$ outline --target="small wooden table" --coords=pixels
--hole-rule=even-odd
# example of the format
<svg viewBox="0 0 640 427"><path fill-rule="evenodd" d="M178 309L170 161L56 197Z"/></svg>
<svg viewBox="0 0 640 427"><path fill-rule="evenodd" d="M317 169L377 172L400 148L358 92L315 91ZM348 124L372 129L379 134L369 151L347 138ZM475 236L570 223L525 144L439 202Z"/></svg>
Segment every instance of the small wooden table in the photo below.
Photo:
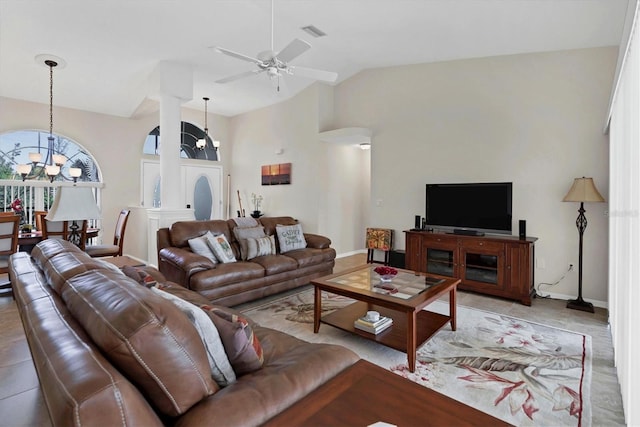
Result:
<svg viewBox="0 0 640 427"><path fill-rule="evenodd" d="M33 247L42 240L42 231L35 231L33 232L26 232L28 233L19 232L18 237L18 245L21 251L30 253ZM96 228L87 228L87 239L89 239L97 237L100 229Z"/></svg>
<svg viewBox="0 0 640 427"><path fill-rule="evenodd" d="M126 266L135 267L141 267L146 266L146 263L140 260L127 255L121 255L123 256L108 257L104 257L98 258L102 260L110 263L121 269Z"/></svg>
<svg viewBox="0 0 640 427"><path fill-rule="evenodd" d="M322 277L311 281L315 288L314 311L314 332L318 333L321 322L375 341L387 346L407 353L409 370L414 373L416 361L416 349L447 324L450 323L452 330L456 331L456 289L461 280L452 278L448 279L434 278L404 270L398 270L398 274L389 285L396 291L390 294L380 287L381 283L377 274L373 271L374 267L368 265L357 267L342 273ZM370 310L378 311L383 316L393 318L393 326L375 335L360 330L354 327L354 321ZM356 302L322 317L322 303L321 294L322 290L357 300ZM427 305L449 293L449 316L424 310Z"/></svg>
<svg viewBox="0 0 640 427"><path fill-rule="evenodd" d="M377 422L383 422L398 426L509 426L506 422L411 381L364 360L360 360L296 403L267 422L264 426L367 426Z"/></svg>

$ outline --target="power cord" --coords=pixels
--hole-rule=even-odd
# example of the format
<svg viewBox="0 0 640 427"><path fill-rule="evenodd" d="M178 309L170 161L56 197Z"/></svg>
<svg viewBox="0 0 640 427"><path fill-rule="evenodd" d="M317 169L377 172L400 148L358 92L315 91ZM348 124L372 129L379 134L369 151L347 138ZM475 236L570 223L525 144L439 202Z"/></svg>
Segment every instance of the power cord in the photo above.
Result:
<svg viewBox="0 0 640 427"><path fill-rule="evenodd" d="M541 289L540 290L541 286L548 286L550 287L555 286L563 280L566 276L568 272L573 271L573 264L570 264L566 271L563 274L558 280L552 283L548 283L544 282L539 283L537 289L534 285L534 297L546 299L554 299L549 295L551 294L544 295L540 293Z"/></svg>

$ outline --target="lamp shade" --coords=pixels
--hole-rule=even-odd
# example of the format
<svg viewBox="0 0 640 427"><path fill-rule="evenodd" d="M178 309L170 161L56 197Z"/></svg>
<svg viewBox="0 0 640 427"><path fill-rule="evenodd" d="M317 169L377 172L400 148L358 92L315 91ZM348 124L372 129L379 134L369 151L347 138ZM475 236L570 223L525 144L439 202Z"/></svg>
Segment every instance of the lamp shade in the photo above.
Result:
<svg viewBox="0 0 640 427"><path fill-rule="evenodd" d="M596 188L592 178L581 177L583 178L575 178L572 186L567 194L563 199L564 202L604 202L605 200L601 195Z"/></svg>
<svg viewBox="0 0 640 427"><path fill-rule="evenodd" d="M96 202L91 188L87 187L60 187L55 197L53 205L45 218L50 221L66 221L92 219L96 219L100 218L101 214Z"/></svg>

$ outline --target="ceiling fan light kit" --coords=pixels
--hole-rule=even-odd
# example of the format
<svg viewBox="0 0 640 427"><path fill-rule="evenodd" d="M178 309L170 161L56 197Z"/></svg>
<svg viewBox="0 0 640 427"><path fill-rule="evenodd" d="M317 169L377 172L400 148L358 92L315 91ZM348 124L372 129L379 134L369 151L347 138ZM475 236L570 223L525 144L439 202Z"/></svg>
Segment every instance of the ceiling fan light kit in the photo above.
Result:
<svg viewBox="0 0 640 427"><path fill-rule="evenodd" d="M271 50L263 51L253 57L216 46L215 51L243 61L254 63L257 67L256 69L223 78L216 81L216 83L222 84L231 82L239 79L266 72L271 80L277 79L278 84L277 88L279 92L279 79L285 74L298 76L328 82L335 82L338 76L337 73L333 72L289 65L289 62L293 60L311 48L311 44L301 39L297 38L292 41L279 52L277 54L273 49L273 35L274 31L273 18L274 13L272 0L271 5ZM326 34L312 26L302 28L312 28L318 31L318 34L326 35Z"/></svg>

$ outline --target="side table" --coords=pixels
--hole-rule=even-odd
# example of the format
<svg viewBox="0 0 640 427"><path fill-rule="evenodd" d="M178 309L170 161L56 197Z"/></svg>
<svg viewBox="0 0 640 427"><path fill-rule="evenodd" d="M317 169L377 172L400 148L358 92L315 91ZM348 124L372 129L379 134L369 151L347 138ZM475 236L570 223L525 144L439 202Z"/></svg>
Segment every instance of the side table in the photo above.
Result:
<svg viewBox="0 0 640 427"><path fill-rule="evenodd" d="M121 269L126 266L137 267L141 267L146 266L145 262L136 258L126 255L111 257L103 257L99 259L110 263Z"/></svg>

